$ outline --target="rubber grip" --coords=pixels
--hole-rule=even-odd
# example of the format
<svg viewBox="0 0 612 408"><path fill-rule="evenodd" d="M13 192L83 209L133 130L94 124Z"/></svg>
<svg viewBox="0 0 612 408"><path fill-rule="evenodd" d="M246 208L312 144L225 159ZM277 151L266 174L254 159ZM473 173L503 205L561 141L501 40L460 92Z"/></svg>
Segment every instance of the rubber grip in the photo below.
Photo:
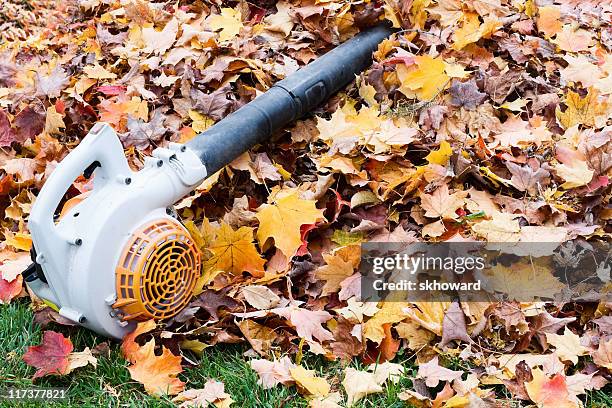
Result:
<svg viewBox="0 0 612 408"><path fill-rule="evenodd" d="M384 25L380 25L361 33L275 84L266 92L206 130L187 143L188 147L196 152L205 166L209 175L213 174L251 147L269 138L272 134L316 108L338 91L354 80L355 76L367 68L371 63L371 55L377 48L379 43L392 34L393 30Z"/></svg>

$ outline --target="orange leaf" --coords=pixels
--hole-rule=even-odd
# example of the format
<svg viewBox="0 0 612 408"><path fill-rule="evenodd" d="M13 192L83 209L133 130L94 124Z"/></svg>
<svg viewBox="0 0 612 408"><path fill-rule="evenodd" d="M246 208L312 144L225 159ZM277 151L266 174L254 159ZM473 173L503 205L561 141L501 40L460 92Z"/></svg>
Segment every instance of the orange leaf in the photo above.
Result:
<svg viewBox="0 0 612 408"><path fill-rule="evenodd" d="M60 333L52 331L45 331L43 335L43 341L41 345L29 347L27 352L24 354L23 359L27 364L38 369L32 378L38 378L47 375L62 375L68 373L69 365L68 355L73 351L73 346L70 340L66 338Z"/></svg>
<svg viewBox="0 0 612 408"><path fill-rule="evenodd" d="M121 348L123 354L126 359L131 362L135 362L136 357L138 350L139 352L140 346L134 340L140 335L151 331L155 329L156 325L155 321L151 319L147 321L138 323L136 329L130 333L124 336Z"/></svg>
<svg viewBox="0 0 612 408"><path fill-rule="evenodd" d="M182 391L186 384L176 377L179 373L183 371L181 365L181 357L173 355L167 348L162 347L162 356L156 356L154 352L155 344L155 340L151 340L136 352L135 357L136 362L128 368L131 378L143 384L147 393L154 395L164 395L162 394L174 395Z"/></svg>
<svg viewBox="0 0 612 408"><path fill-rule="evenodd" d="M546 408L574 408L578 406L570 397L565 376L560 373L549 379L541 369L532 370L533 380L525 383L525 387L529 396L539 407Z"/></svg>

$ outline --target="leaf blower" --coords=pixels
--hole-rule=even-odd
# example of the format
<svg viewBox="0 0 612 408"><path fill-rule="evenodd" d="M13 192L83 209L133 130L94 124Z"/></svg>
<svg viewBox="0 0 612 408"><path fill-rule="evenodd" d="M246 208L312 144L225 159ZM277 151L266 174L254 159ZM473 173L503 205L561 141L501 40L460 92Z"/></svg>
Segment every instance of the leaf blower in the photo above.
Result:
<svg viewBox="0 0 612 408"><path fill-rule="evenodd" d="M314 109L347 84L371 63L371 55L381 41L392 33L391 29L381 25L361 33L274 85L266 92L217 123L185 144L170 143L168 148L157 148L145 160L142 170L135 172L130 169L120 141L113 129L107 124L97 123L77 147L59 164L43 186L31 211L29 225L33 243L32 256L34 263L24 271L24 278L31 290L64 317L105 336L119 338L134 329L136 322L151 319L164 319L174 316L189 302L201 268L201 256L192 237L175 217L172 205L198 186L207 176L213 174L249 148L265 140L275 132ZM81 174L88 178L95 173L92 191L67 201L57 217L57 210L68 189Z"/></svg>

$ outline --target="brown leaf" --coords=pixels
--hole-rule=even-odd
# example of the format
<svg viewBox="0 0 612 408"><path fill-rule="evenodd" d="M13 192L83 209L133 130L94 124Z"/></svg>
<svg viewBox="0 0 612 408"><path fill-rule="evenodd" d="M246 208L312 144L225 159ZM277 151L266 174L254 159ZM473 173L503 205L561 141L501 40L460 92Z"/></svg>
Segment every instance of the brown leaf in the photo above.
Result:
<svg viewBox="0 0 612 408"><path fill-rule="evenodd" d="M10 146L13 141L16 141L16 133L12 127L9 119L7 114L4 109L0 109L0 147L5 147Z"/></svg>
<svg viewBox="0 0 612 408"><path fill-rule="evenodd" d="M453 302L445 312L442 327L442 340L438 346L442 348L446 346L450 342L454 340L460 340L469 343L473 343L467 332L466 322L464 313L459 302Z"/></svg>
<svg viewBox="0 0 612 408"><path fill-rule="evenodd" d="M480 92L474 80L466 82L460 82L455 80L449 90L451 97L451 104L458 107L464 107L469 110L475 109L478 105L484 101L487 96L486 94Z"/></svg>
<svg viewBox="0 0 612 408"><path fill-rule="evenodd" d="M13 121L13 125L16 130L17 135L16 140L18 142L23 142L34 137L42 132L45 126L45 121L46 113L37 105L31 105L33 106L28 106L20 111L15 117Z"/></svg>
<svg viewBox="0 0 612 408"><path fill-rule="evenodd" d="M512 185L520 191L527 191L530 195L535 196L538 194L538 189L543 190L546 185L548 184L546 180L550 178L550 173L547 171L539 167L535 170L529 166L521 166L511 162L506 162L506 166L507 166L512 175L511 181Z"/></svg>

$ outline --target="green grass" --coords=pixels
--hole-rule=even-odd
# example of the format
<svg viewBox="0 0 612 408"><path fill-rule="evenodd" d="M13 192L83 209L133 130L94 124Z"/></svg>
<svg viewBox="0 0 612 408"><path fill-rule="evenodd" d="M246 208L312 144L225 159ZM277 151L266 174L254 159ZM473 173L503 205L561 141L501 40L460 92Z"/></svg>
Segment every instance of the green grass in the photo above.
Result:
<svg viewBox="0 0 612 408"><path fill-rule="evenodd" d="M55 407L168 407L176 406L166 398L157 398L147 395L141 385L131 380L126 362L122 357L117 343L111 343L110 357L99 357L97 368L90 366L78 369L64 377L51 376L42 378L33 383L31 379L36 369L26 365L21 358L28 346L40 344L43 331L33 323L33 315L28 302L23 300L0 306L0 355L4 357L0 363L0 387L30 388L34 385L46 387L69 387L69 397L67 401L44 404ZM257 385L257 374L250 369L247 358L241 355L247 349L242 346L219 346L207 348L201 358L198 366L187 368L180 376L187 384L187 388L201 388L210 377L224 382L226 391L237 402L232 406L269 408L290 407L307 407L307 400L299 395L294 387L278 386L268 391ZM400 353L397 358L406 368L406 375L396 384L388 384L384 393L372 395L360 401L355 407L359 408L386 407L394 408L407 406L397 398L399 392L411 386L409 376L414 376L416 369L409 359ZM344 367L337 363L330 363L317 356L307 356L302 363L306 368L315 370L329 381L334 389L339 389ZM92 348L106 340L84 329L55 327L51 329L70 335L76 352L86 347ZM594 408L612 407L612 398L609 390L589 394L587 406ZM40 402L11 403L0 401L0 407L40 407ZM355 362L353 367L364 368Z"/></svg>

